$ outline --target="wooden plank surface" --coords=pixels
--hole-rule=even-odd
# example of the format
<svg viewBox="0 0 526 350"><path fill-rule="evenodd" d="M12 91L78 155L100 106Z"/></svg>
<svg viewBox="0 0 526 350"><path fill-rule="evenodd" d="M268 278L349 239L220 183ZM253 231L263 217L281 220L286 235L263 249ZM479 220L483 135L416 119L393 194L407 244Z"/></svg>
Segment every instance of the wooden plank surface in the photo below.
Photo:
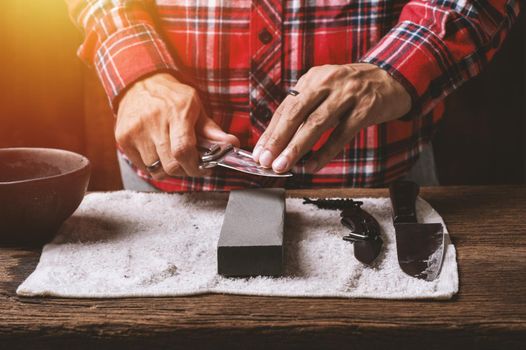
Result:
<svg viewBox="0 0 526 350"><path fill-rule="evenodd" d="M289 347L302 348L416 348L424 349L457 348L522 348L526 339L526 187L448 187L423 189L422 194L443 216L457 248L460 274L460 292L452 301L399 301L356 299L310 299L211 295L175 298L135 298L96 300L80 299L18 298L14 290L34 268L39 258L39 251L0 247L0 343L10 348L55 348L59 346L94 347L102 348L125 344L131 348L149 348L169 345L176 348L248 348L271 348L276 349ZM292 191L292 195L326 196L343 195L353 197L388 195L385 189L366 190Z"/></svg>

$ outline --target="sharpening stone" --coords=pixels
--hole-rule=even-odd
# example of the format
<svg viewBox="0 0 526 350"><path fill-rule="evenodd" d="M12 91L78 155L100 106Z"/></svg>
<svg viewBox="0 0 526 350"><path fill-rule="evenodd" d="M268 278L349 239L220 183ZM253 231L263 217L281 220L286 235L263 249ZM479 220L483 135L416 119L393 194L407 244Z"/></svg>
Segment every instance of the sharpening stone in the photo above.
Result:
<svg viewBox="0 0 526 350"><path fill-rule="evenodd" d="M278 188L271 189L256 189L231 191L229 198L219 239L217 251L218 261L218 273L229 277L270 276L280 276L283 269L283 240L285 217L285 190Z"/></svg>

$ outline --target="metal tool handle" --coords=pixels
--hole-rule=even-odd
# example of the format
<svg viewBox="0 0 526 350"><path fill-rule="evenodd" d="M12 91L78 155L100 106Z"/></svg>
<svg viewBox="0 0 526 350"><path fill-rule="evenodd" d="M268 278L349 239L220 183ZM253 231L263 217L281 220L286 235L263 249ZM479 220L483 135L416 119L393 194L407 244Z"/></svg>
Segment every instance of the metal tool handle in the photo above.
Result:
<svg viewBox="0 0 526 350"><path fill-rule="evenodd" d="M367 212L361 209L359 205L354 208L347 208L342 211L340 215L341 217L341 223L351 231L348 238L354 239L375 239L379 236L380 232L380 228L379 224L375 218ZM349 240L345 236L343 240Z"/></svg>
<svg viewBox="0 0 526 350"><path fill-rule="evenodd" d="M198 138L198 143L197 147L200 154L200 159L201 163L199 167L202 169L210 168L217 165L217 161L221 158L227 153L233 149L233 145L229 144L215 143L206 139Z"/></svg>
<svg viewBox="0 0 526 350"><path fill-rule="evenodd" d="M395 224L400 223L417 223L416 209L415 206L416 199L419 193L419 186L415 183L411 181L399 180L391 184L389 189L390 191L390 195L393 211L393 221Z"/></svg>

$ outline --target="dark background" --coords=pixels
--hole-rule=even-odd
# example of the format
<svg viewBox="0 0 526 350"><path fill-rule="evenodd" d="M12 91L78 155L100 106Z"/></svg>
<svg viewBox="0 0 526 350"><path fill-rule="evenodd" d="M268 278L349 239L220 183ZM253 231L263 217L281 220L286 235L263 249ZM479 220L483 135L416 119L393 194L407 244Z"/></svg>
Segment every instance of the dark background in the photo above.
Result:
<svg viewBox="0 0 526 350"><path fill-rule="evenodd" d="M526 182L526 16L524 10L518 21L494 59L481 75L471 80L446 99L446 114L442 124L437 133L434 144L438 170L441 184L513 184Z"/></svg>
<svg viewBox="0 0 526 350"><path fill-rule="evenodd" d="M76 58L76 50L81 41L81 35L69 20L63 0L30 1L2 0L0 21L0 147L31 146L64 148L84 154L93 162L93 173L90 188L94 190L113 190L121 187L113 137L113 117L107 106L107 101L93 73ZM434 145L440 180L443 185L462 184L513 184L526 183L526 22L524 13L489 67L479 76L466 84L448 98L446 115L436 135Z"/></svg>

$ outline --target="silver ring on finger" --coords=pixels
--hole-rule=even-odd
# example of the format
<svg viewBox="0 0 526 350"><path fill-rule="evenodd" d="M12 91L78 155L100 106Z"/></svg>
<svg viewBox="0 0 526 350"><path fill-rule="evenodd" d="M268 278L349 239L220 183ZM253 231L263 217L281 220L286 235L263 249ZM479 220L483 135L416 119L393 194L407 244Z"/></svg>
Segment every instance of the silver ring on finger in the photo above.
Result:
<svg viewBox="0 0 526 350"><path fill-rule="evenodd" d="M295 96L299 95L299 91L292 89L288 89L287 93L289 94L287 95Z"/></svg>
<svg viewBox="0 0 526 350"><path fill-rule="evenodd" d="M162 165L160 160L158 160L153 163L149 165L146 165L146 168L148 172L153 173L160 169Z"/></svg>

